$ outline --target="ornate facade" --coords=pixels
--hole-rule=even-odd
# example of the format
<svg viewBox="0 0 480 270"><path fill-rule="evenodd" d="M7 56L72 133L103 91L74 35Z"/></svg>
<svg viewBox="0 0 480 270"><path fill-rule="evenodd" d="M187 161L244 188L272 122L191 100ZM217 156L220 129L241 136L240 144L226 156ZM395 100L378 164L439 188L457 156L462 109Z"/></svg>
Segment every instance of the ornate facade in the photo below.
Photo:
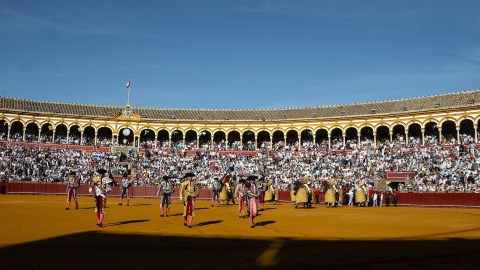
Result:
<svg viewBox="0 0 480 270"><path fill-rule="evenodd" d="M478 142L478 127L480 120L480 90L474 90L447 94L406 99L331 106L278 109L227 110L177 109L164 109L86 105L26 100L4 97L0 98L0 133L11 140L49 141L57 142L59 137L70 137L74 135L80 138L79 142L84 142L86 137L91 138L91 144L98 144L98 137L109 140L114 145L131 141L135 147L145 140L154 141L155 145L160 141L170 145L175 142L195 141L197 145L222 141L228 142L226 148L231 147L232 142L237 141L243 144L249 141L253 144L283 142L290 143L299 141L299 145L307 141L317 144L323 142L330 147L333 137L345 145L346 140L354 140L359 144L362 139L367 137L373 140L373 146L380 140L393 140L396 135L401 134L406 137L415 136L424 143L426 135L441 138L452 137L458 139L460 134L469 134Z"/></svg>

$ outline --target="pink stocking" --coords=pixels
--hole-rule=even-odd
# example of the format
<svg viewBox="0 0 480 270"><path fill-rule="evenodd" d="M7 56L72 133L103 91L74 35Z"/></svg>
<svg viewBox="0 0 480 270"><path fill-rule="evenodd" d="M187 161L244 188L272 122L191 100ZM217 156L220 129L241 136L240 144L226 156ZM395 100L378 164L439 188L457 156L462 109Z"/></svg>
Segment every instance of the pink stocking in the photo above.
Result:
<svg viewBox="0 0 480 270"><path fill-rule="evenodd" d="M164 210L162 206L161 208L161 214L163 217L164 214Z"/></svg>
<svg viewBox="0 0 480 270"><path fill-rule="evenodd" d="M97 214L97 224L100 224L100 215L97 211L96 216Z"/></svg>
<svg viewBox="0 0 480 270"><path fill-rule="evenodd" d="M169 208L166 208L166 214L168 217L169 212Z"/></svg>
<svg viewBox="0 0 480 270"><path fill-rule="evenodd" d="M102 212L100 215L100 223L99 221L100 224L103 223L104 214Z"/></svg>
<svg viewBox="0 0 480 270"><path fill-rule="evenodd" d="M193 220L193 216L190 216L189 221L188 227L189 226L191 226Z"/></svg>
<svg viewBox="0 0 480 270"><path fill-rule="evenodd" d="M251 226L254 226L253 219L254 218L253 215L250 215L249 219L250 221Z"/></svg>
<svg viewBox="0 0 480 270"><path fill-rule="evenodd" d="M71 201L67 201L67 208L71 207L70 206Z"/></svg>

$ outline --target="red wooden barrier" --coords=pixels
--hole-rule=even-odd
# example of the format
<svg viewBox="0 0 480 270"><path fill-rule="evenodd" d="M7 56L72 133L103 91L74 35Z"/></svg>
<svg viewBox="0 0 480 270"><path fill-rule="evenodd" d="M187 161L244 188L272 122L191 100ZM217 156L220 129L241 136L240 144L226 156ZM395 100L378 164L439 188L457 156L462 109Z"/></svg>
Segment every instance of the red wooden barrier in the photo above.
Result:
<svg viewBox="0 0 480 270"><path fill-rule="evenodd" d="M113 186L111 191L108 194L108 196L117 197L121 195L121 193L120 186Z"/></svg>
<svg viewBox="0 0 480 270"><path fill-rule="evenodd" d="M291 199L290 192L285 191L281 191L279 192L279 196L278 200L285 201L291 201Z"/></svg>
<svg viewBox="0 0 480 270"><path fill-rule="evenodd" d="M402 205L449 206L469 206L480 207L480 194L472 193L399 193L398 203ZM62 195L66 194L66 184L36 183L0 183L0 194L53 194ZM130 197L141 197L154 198L158 189L152 186L140 187L130 187ZM204 199L209 200L213 197L210 189L201 189L198 199ZM81 185L78 189L79 195L88 196L92 196L89 192L89 185ZM290 202L290 192L286 191L280 191L279 200ZM120 197L120 186L114 186L109 194L112 197ZM179 190L177 189L173 194L173 198L179 198ZM324 193L321 191L319 201L324 202ZM384 194L384 204L387 197Z"/></svg>
<svg viewBox="0 0 480 270"><path fill-rule="evenodd" d="M145 194L146 197L155 197L157 190L155 187L146 187Z"/></svg>
<svg viewBox="0 0 480 270"><path fill-rule="evenodd" d="M46 184L38 183L33 185L33 192L36 194L42 194L46 193L46 186L47 186Z"/></svg>
<svg viewBox="0 0 480 270"><path fill-rule="evenodd" d="M134 187L135 193L135 197L145 197L146 193L146 188L144 187Z"/></svg>
<svg viewBox="0 0 480 270"><path fill-rule="evenodd" d="M33 194L33 188L34 184L28 183L22 183L21 186L21 192L24 193L29 193Z"/></svg>
<svg viewBox="0 0 480 270"><path fill-rule="evenodd" d="M45 186L45 193L48 194L57 194L58 192L58 186L60 185L52 184L44 184ZM65 188L66 190L66 187Z"/></svg>
<svg viewBox="0 0 480 270"><path fill-rule="evenodd" d="M423 201L422 205L435 205L436 199L435 193L424 193L423 196Z"/></svg>
<svg viewBox="0 0 480 270"><path fill-rule="evenodd" d="M9 183L9 193L21 193L22 189L21 188L21 183Z"/></svg>
<svg viewBox="0 0 480 270"><path fill-rule="evenodd" d="M464 196L464 205L467 206L480 206L480 194L474 193L465 193Z"/></svg>
<svg viewBox="0 0 480 270"><path fill-rule="evenodd" d="M450 202L450 194L446 193L436 193L435 196L435 205L451 205Z"/></svg>
<svg viewBox="0 0 480 270"><path fill-rule="evenodd" d="M464 193L449 193L449 205L464 205Z"/></svg>

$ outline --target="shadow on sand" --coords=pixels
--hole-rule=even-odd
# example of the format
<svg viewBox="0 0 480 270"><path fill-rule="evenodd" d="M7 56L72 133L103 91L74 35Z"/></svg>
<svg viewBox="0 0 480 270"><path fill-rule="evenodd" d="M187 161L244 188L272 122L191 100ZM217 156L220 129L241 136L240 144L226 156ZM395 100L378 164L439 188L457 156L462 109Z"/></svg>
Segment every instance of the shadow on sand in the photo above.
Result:
<svg viewBox="0 0 480 270"><path fill-rule="evenodd" d="M10 246L0 248L1 269L91 269L99 267L103 269L139 269L156 268L160 265L166 269L338 269L480 269L480 240L453 239L439 240L351 241L297 240L289 238L262 239L228 238L185 237L157 235L117 234L95 231L91 231ZM120 221L118 225L136 222L144 222L149 220ZM218 220L204 223L214 224L222 221ZM163 259L159 262L160 253Z"/></svg>

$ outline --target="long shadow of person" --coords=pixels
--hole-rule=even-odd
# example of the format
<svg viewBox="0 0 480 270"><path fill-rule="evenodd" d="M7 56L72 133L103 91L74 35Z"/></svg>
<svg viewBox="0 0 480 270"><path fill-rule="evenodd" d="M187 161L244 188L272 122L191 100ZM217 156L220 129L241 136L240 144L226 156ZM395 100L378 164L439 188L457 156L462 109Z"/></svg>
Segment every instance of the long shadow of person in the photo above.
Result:
<svg viewBox="0 0 480 270"><path fill-rule="evenodd" d="M115 226L129 224L134 223L138 223L151 221L149 219L146 219L142 220L132 220L119 222L113 223L108 223L102 226L105 227Z"/></svg>
<svg viewBox="0 0 480 270"><path fill-rule="evenodd" d="M200 227L209 225L216 224L223 222L223 220L217 220L213 221L209 221L203 222L197 224L196 227Z"/></svg>
<svg viewBox="0 0 480 270"><path fill-rule="evenodd" d="M267 226L265 225L276 223L276 221L261 221L263 222L259 222L254 225L256 226Z"/></svg>

